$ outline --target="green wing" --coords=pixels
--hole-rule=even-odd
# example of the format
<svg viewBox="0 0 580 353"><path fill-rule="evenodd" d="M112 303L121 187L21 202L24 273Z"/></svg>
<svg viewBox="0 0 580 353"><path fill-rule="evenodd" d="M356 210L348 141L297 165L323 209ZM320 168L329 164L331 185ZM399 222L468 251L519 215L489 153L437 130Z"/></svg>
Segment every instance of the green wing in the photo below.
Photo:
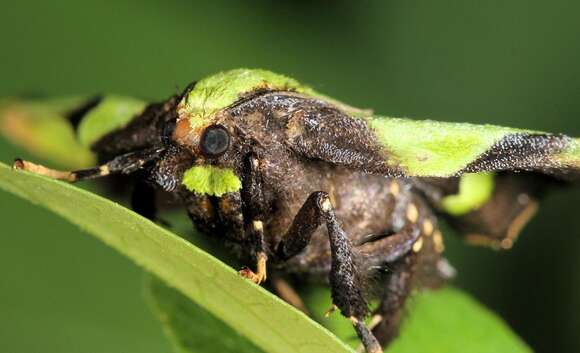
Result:
<svg viewBox="0 0 580 353"><path fill-rule="evenodd" d="M34 155L51 162L70 169L78 169L95 165L96 159L90 148L93 143L108 133L124 126L145 109L144 102L132 98L117 96L108 96L97 99L89 99L85 97L72 97L52 99L32 99L8 98L0 101L0 132L14 144L24 148Z"/></svg>
<svg viewBox="0 0 580 353"><path fill-rule="evenodd" d="M466 237L471 243L488 246L498 249L510 249L520 232L536 211L543 194L559 184L556 180L580 181L580 139L563 135L485 125L428 121L416 121L405 119L374 117L366 120L385 149L389 163L406 175L414 177L418 187L423 189L433 205L443 213L450 225Z"/></svg>
<svg viewBox="0 0 580 353"><path fill-rule="evenodd" d="M457 176L466 173L512 170L538 171L566 178L578 178L580 171L580 139L575 139L564 135L544 133L535 131L500 127L489 125L476 125L464 123L450 123L425 120L419 121L405 119L381 117L371 117L366 121L374 131L380 143L386 148L390 163L400 168L407 176L430 177L444 177Z"/></svg>

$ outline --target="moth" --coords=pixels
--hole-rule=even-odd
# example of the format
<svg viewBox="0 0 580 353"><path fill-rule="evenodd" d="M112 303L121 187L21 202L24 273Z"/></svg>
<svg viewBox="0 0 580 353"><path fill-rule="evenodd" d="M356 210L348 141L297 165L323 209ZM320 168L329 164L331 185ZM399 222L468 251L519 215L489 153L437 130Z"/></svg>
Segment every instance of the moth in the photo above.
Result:
<svg viewBox="0 0 580 353"><path fill-rule="evenodd" d="M148 104L136 99L106 95L89 100L69 99L49 101L7 100L2 107L2 132L46 159L58 159L79 169L64 172L18 158L13 166L57 179L74 182L117 174L134 175L133 209L155 221L157 190L177 196L196 228L226 244L243 262L254 266L242 269L239 274L260 285L273 273L281 277L273 284L281 296L299 308L302 304L289 286L276 286L286 275L329 284L334 305L351 322L367 353L378 353L396 336L404 304L413 289L438 287L453 275L453 269L443 256L444 240L437 221L444 219L470 242L496 249L510 249L524 225L533 216L542 195L553 186L574 183L580 179L580 139L557 134L492 126L402 119L377 116L370 111L354 108L320 93L288 77L263 70L239 69L213 75L188 86L184 91L158 103ZM44 128L60 136L59 145L41 136ZM368 303L377 300L379 304L371 309Z"/></svg>

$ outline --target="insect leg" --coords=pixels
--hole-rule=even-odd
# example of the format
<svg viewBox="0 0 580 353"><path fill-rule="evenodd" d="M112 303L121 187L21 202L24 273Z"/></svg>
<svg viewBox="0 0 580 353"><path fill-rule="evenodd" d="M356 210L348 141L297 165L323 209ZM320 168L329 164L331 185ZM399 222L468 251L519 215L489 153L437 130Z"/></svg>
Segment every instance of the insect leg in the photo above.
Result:
<svg viewBox="0 0 580 353"><path fill-rule="evenodd" d="M388 270L379 278L382 285L379 305L373 313L369 327L382 346L388 345L397 335L404 313L405 303L413 288L426 289L434 289L438 288L454 275L454 270L444 258L436 251L436 245L427 237L420 249L416 247L398 260L388 264Z"/></svg>
<svg viewBox="0 0 580 353"><path fill-rule="evenodd" d="M241 269L240 274L258 284L264 282L267 278L267 270L266 265L268 257L267 254L267 246L264 237L264 223L263 223L265 212L264 201L262 187L262 179L259 170L260 161L255 154L250 154L246 159L244 165L245 172L242 181L242 188L241 192L242 204L242 210L246 232L249 235L254 248L254 252L256 259L256 273L247 268Z"/></svg>
<svg viewBox="0 0 580 353"><path fill-rule="evenodd" d="M55 179L62 180L70 182L74 182L97 178L113 174L130 174L142 168L147 163L157 158L164 150L164 148L150 148L117 156L108 162L100 166L88 169L72 171L61 171L48 168L44 166L20 159L15 160L13 167L16 169L20 169L28 171Z"/></svg>
<svg viewBox="0 0 580 353"><path fill-rule="evenodd" d="M436 218L418 202L414 201L405 205L405 225L394 235L369 243L363 244L357 248L366 257L365 267L361 269L363 273L379 268L385 269L373 277L381 284L379 293L380 303L373 316L369 327L383 346L387 344L396 336L403 313L405 301L413 288L437 288L453 275L453 269L442 256L444 247L441 233L437 226Z"/></svg>
<svg viewBox="0 0 580 353"><path fill-rule="evenodd" d="M404 304L410 293L416 269L417 253L411 252L396 262L389 265L390 272L386 276L384 284L384 291L381 297L379 306L374 313L371 323L370 328L375 336L383 346L387 345L397 334L399 326L403 313Z"/></svg>
<svg viewBox="0 0 580 353"><path fill-rule="evenodd" d="M368 305L363 295L363 284L355 260L355 254L348 238L340 226L327 193L323 192L315 192L310 195L297 214L290 228L277 248L277 253L281 259L287 259L297 254L306 247L315 231L322 223L326 223L331 249L331 268L329 276L332 294L333 302L341 311L344 316L350 319L367 352L372 353L383 352L377 340L362 320L368 315Z"/></svg>

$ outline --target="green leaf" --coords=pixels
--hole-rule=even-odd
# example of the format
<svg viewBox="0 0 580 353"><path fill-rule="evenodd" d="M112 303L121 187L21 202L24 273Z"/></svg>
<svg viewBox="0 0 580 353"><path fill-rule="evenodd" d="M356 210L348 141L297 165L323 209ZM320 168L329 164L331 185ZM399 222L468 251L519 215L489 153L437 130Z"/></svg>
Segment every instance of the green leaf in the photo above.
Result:
<svg viewBox="0 0 580 353"><path fill-rule="evenodd" d="M492 353L499 352L522 353L530 353L531 351L509 328L502 320L465 294L455 289L447 288L439 291L417 293L412 299L407 307L409 313L401 328L401 335L390 347L387 353L429 352L462 353L466 352L477 353Z"/></svg>
<svg viewBox="0 0 580 353"><path fill-rule="evenodd" d="M89 149L83 146L78 142L74 129L65 117L66 113L77 107L86 100L85 96L42 100L30 100L11 98L1 99L0 104L0 132L15 144L23 147L38 157L51 161L70 168L79 169L94 165L96 158Z"/></svg>
<svg viewBox="0 0 580 353"><path fill-rule="evenodd" d="M228 352L353 352L343 342L316 323L262 288L242 279L232 268L185 240L113 202L68 184L12 169L0 163L0 188L54 211L127 256L167 283L156 281L150 282L149 297L178 351L184 353L213 351ZM407 319L403 325L400 336L387 351L396 353L417 352L531 352L501 320L464 294L454 289L445 289L440 291L419 293L409 301ZM348 320L343 319L337 312L328 324L353 345L358 344ZM313 314L319 314L331 304L328 289L315 291L318 302L311 306ZM213 341L212 350L207 346Z"/></svg>
<svg viewBox="0 0 580 353"><path fill-rule="evenodd" d="M0 132L17 145L22 146L35 155L69 168L79 169L94 165L96 158L89 148L92 144L107 134L128 124L135 116L143 111L146 106L145 102L134 98L112 95L107 95L81 121L76 132L67 117L69 113L77 109L87 102L87 97L69 97L46 99L35 99L7 98L0 100Z"/></svg>
<svg viewBox="0 0 580 353"><path fill-rule="evenodd" d="M416 352L427 353L490 353L499 352L522 353L532 353L531 349L515 334L503 320L477 302L468 295L453 287L448 287L433 291L417 291L408 299L405 311L405 318L402 324L398 338L389 347L385 353L412 353ZM316 319L346 342L353 347L358 347L360 343L352 331L352 327L337 312L328 318L323 318L322 313L331 306L330 291L326 288L319 287L310 289L303 293L308 307Z"/></svg>
<svg viewBox="0 0 580 353"><path fill-rule="evenodd" d="M78 139L83 146L89 147L110 132L123 127L129 123L132 119L143 111L147 104L140 100L128 97L110 95L103 98L99 105L88 113L82 120L78 128Z"/></svg>
<svg viewBox="0 0 580 353"><path fill-rule="evenodd" d="M454 353L493 353L497 352L530 353L531 351L509 328L502 320L467 295L454 288L445 288L440 290L415 293L409 300L406 310L407 317L402 326L400 335L386 351L386 353L437 352ZM178 351L182 353L207 352L228 352L245 353L262 351L181 294L155 278L149 278L147 284L150 302L156 311ZM360 342L357 338L349 322L337 313L325 319L322 314L331 305L329 289L315 286L306 292L304 296L309 308L316 319L354 348L360 346Z"/></svg>
<svg viewBox="0 0 580 353"><path fill-rule="evenodd" d="M148 301L160 320L167 335L173 343L176 352L184 353L205 352L236 353L259 353L263 351L246 338L241 335L175 289L171 288L161 280L149 274L146 278L146 292Z"/></svg>
<svg viewBox="0 0 580 353"><path fill-rule="evenodd" d="M351 352L344 343L322 327L262 288L242 278L233 269L189 242L143 218L118 204L68 184L12 169L0 163L0 188L8 191L51 210L90 233L153 273L239 333L267 352L288 353Z"/></svg>

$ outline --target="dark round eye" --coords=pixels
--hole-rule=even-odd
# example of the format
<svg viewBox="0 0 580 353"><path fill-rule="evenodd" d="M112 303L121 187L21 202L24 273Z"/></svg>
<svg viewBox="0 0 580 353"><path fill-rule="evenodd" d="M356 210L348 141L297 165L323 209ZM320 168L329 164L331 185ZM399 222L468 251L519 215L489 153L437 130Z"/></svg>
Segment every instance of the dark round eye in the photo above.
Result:
<svg viewBox="0 0 580 353"><path fill-rule="evenodd" d="M201 137L200 144L200 148L202 152L205 156L213 158L218 157L225 153L229 146L230 142L230 138L227 130L223 126L219 125L213 125L206 128Z"/></svg>

